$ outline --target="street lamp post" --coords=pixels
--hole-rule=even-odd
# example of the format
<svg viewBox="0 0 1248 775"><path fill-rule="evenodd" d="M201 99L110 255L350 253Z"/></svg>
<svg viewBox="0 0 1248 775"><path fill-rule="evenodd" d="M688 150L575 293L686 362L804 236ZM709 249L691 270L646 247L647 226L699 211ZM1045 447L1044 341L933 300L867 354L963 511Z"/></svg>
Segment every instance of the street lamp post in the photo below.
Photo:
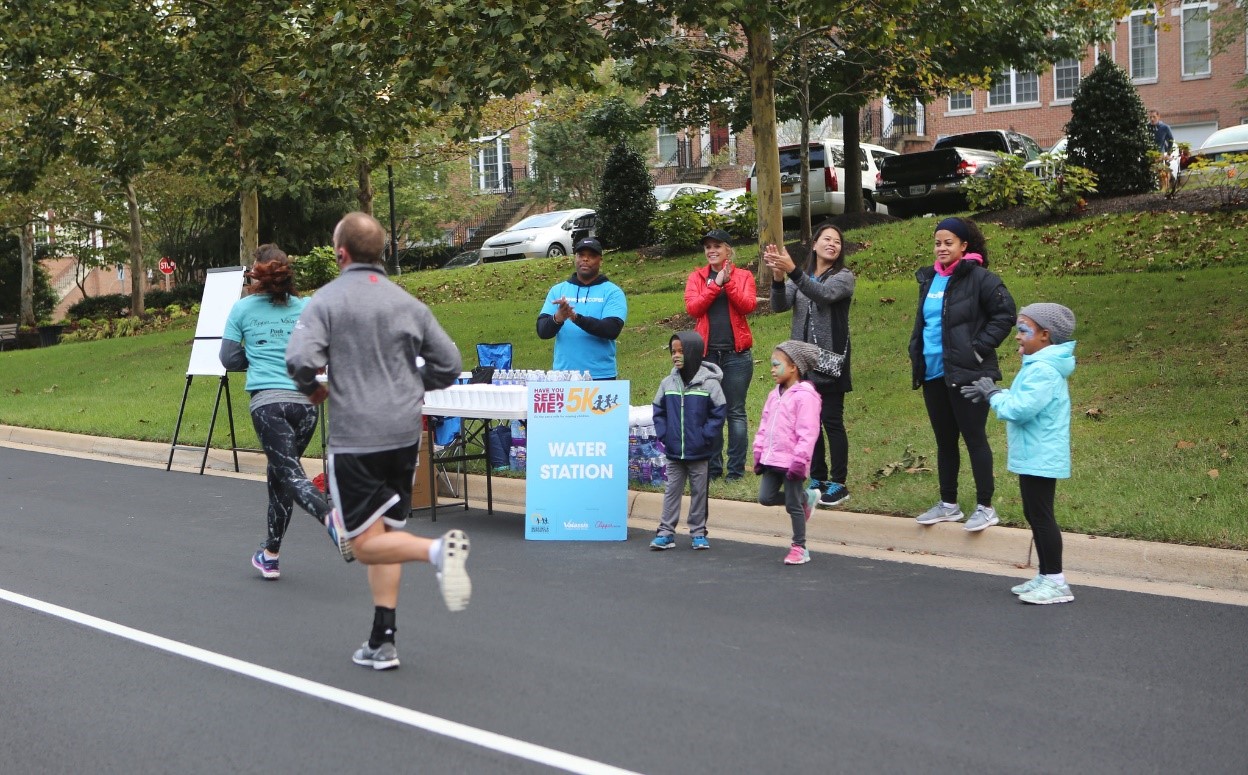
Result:
<svg viewBox="0 0 1248 775"><path fill-rule="evenodd" d="M398 257L397 236L395 218L395 204L393 170L392 164L387 163L388 188L389 204L389 215L391 236L391 260L393 272L396 275L400 274L400 270Z"/></svg>

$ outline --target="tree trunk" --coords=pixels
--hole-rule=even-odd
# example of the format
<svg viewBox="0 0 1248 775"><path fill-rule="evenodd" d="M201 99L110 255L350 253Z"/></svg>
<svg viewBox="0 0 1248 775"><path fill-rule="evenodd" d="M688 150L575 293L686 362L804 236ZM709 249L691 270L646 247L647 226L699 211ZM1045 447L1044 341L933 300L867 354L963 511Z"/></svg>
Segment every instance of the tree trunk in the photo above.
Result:
<svg viewBox="0 0 1248 775"><path fill-rule="evenodd" d="M358 180L357 198L360 206L360 211L372 215L374 194L371 177L371 167L362 157L357 166Z"/></svg>
<svg viewBox="0 0 1248 775"><path fill-rule="evenodd" d="M240 192L240 265L245 266L249 265L259 244L258 239L259 206L258 197L258 190L252 185Z"/></svg>
<svg viewBox="0 0 1248 775"><path fill-rule="evenodd" d="M142 271L142 243L140 211L137 201L137 195L132 182L128 179L124 181L130 223L129 244L131 279L131 314L136 317L143 314L145 310L144 303L144 291L142 282L144 275Z"/></svg>
<svg viewBox="0 0 1248 775"><path fill-rule="evenodd" d="M760 287L769 287L771 280L771 270L761 260L761 247L770 244L782 245L784 240L775 105L775 78L772 61L771 29L766 24L756 28L747 26L745 30L750 60L752 125L756 162L760 255L757 282Z"/></svg>
<svg viewBox="0 0 1248 775"><path fill-rule="evenodd" d="M800 69L801 94L799 98L799 106L801 126L800 131L800 198L799 215L800 241L805 245L810 245L812 240L810 188L809 187L810 167L810 124L811 116L809 71L806 39L801 42L801 58ZM831 166L834 161L830 158L825 158L825 165ZM830 192L825 192L825 197L830 197Z"/></svg>
<svg viewBox="0 0 1248 775"><path fill-rule="evenodd" d="M861 152L860 131L860 116L858 108L842 114L843 135L845 158L845 179L843 183L845 195L845 213L851 213L864 211L862 171L859 161Z"/></svg>
<svg viewBox="0 0 1248 775"><path fill-rule="evenodd" d="M24 328L34 328L37 322L34 309L34 258L35 254L33 221L28 221L21 226L20 235L20 252L21 272L20 295L20 326Z"/></svg>

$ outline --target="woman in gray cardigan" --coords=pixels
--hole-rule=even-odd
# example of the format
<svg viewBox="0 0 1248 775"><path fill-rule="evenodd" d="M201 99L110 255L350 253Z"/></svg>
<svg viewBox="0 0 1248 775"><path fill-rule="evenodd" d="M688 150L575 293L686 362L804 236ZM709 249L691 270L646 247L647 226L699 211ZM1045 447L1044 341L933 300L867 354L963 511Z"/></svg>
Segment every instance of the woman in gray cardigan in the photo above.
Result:
<svg viewBox="0 0 1248 775"><path fill-rule="evenodd" d="M798 267L783 246L769 245L765 247L763 259L772 271L773 279L770 295L771 310L778 313L792 308L791 338L810 343L844 356L840 376L834 377L812 369L810 378L822 399L821 424L824 432L817 441L811 466L812 487L821 491L819 506L834 507L843 503L850 497L846 484L848 461L848 441L844 423L844 395L852 390L849 326L849 310L855 286L855 276L844 266L843 237L840 228L825 222L814 231L812 246L804 267Z"/></svg>

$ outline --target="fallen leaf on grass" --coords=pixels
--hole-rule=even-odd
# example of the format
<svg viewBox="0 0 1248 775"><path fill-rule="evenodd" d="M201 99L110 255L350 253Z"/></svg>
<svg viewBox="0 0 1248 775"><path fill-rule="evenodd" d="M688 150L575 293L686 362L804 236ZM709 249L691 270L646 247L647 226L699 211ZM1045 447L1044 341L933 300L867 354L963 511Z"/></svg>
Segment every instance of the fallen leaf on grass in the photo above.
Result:
<svg viewBox="0 0 1248 775"><path fill-rule="evenodd" d="M1219 469L1210 469L1207 473L1211 479L1217 479L1220 475Z"/></svg>
<svg viewBox="0 0 1248 775"><path fill-rule="evenodd" d="M1103 418L1105 414L1103 410L1097 407L1093 407L1085 410L1085 416L1094 420L1099 420Z"/></svg>
<svg viewBox="0 0 1248 775"><path fill-rule="evenodd" d="M1196 444L1193 442L1182 440L1176 443L1176 449L1190 449L1195 448Z"/></svg>

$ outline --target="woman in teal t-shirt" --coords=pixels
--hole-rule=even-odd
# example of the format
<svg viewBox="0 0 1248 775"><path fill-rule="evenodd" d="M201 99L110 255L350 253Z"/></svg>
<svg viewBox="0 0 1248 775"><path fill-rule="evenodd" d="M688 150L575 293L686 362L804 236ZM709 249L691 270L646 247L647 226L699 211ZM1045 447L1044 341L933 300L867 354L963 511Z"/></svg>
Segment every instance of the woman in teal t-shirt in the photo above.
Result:
<svg viewBox="0 0 1248 775"><path fill-rule="evenodd" d="M251 272L253 292L235 303L227 319L219 358L228 371L247 371L246 388L251 397L250 411L256 433L267 458L268 507L266 541L252 557L252 563L267 580L280 577L278 557L295 501L328 529L331 538L348 559L351 551L346 539L335 534L328 504L318 489L308 480L300 461L315 432L319 417L317 408L296 387L286 372L285 353L290 335L307 300L294 296L294 274L287 255L272 243L258 247Z"/></svg>

